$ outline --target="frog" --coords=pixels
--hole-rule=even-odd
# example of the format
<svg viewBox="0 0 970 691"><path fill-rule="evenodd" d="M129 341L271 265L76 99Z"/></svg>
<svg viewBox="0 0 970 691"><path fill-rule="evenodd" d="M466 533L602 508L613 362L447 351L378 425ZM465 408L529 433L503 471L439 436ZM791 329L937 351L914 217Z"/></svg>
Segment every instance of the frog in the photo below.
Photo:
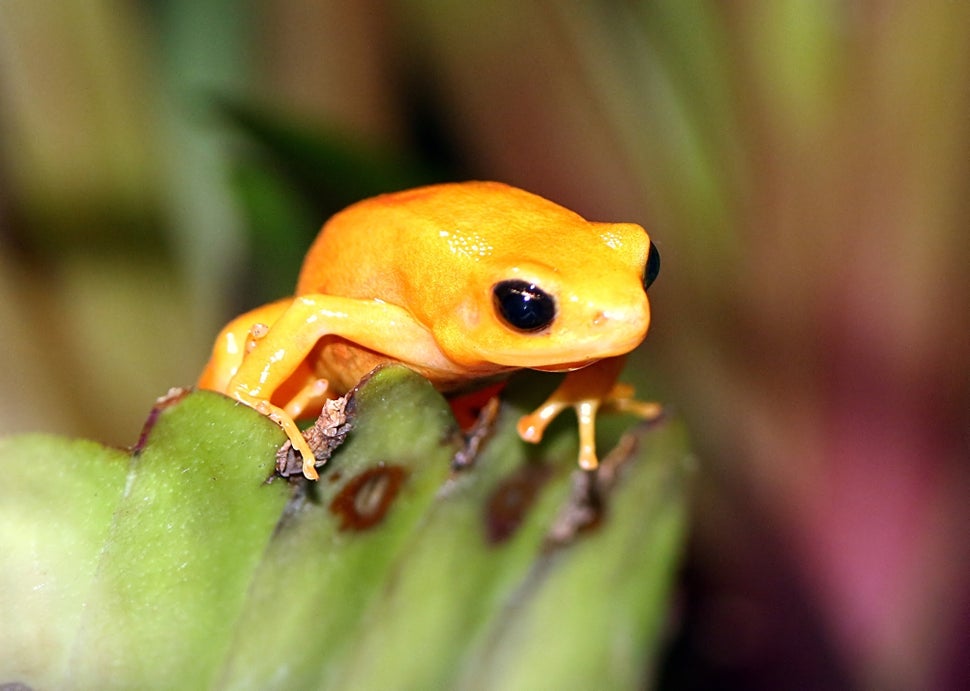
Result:
<svg viewBox="0 0 970 691"><path fill-rule="evenodd" d="M302 473L308 480L318 480L317 462L296 421L313 418L328 400L343 396L376 367L398 362L428 379L445 396L492 384L524 369L566 374L544 403L518 420L517 432L525 442L539 442L551 421L567 408L576 410L579 434L578 467L596 470L595 423L598 411L609 408L648 418L658 415L659 405L635 399L632 387L618 381L626 356L644 340L651 320L647 290L659 273L659 252L642 225L593 221L541 196L498 181L467 181L435 184L384 194L352 204L326 221L304 258L293 296L258 307L230 321L218 335L196 388L220 392L264 415L279 425L302 460Z"/></svg>

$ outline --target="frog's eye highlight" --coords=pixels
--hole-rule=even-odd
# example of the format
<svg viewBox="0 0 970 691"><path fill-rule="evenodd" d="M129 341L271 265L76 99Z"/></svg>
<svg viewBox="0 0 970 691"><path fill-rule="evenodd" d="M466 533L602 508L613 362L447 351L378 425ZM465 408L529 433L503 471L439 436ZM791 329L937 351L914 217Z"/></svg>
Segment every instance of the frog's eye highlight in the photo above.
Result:
<svg viewBox="0 0 970 691"><path fill-rule="evenodd" d="M556 315L556 307L554 298L539 288L535 284L520 280L507 280L497 283L493 288L493 303L497 313L506 324L515 330L525 332L539 331L552 323Z"/></svg>
<svg viewBox="0 0 970 691"><path fill-rule="evenodd" d="M658 276L660 269L660 254L651 240L643 278L643 286L646 291Z"/></svg>

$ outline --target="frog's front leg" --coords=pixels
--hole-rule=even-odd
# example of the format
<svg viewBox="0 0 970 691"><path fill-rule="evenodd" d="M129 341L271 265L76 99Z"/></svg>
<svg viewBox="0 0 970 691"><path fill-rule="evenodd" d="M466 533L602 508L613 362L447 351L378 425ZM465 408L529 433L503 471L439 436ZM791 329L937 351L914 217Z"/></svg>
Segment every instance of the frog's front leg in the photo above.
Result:
<svg viewBox="0 0 970 691"><path fill-rule="evenodd" d="M306 361L317 342L324 336L333 335L405 363L416 362L433 366L444 364L443 358L428 331L404 309L387 303L319 294L295 297L269 327L250 343L250 348L225 386L225 393L267 416L279 425L302 457L304 476L317 480L314 456L291 414L271 401L278 390ZM310 381L298 395L313 395L314 385Z"/></svg>
<svg viewBox="0 0 970 691"><path fill-rule="evenodd" d="M517 427L518 432L523 440L534 443L540 441L547 426L567 407L575 408L578 417L580 445L577 463L585 470L593 470L599 466L595 446L595 420L598 410L603 406L635 414L646 419L654 417L660 413L660 406L655 403L635 401L632 387L616 382L624 364L625 356L603 359L585 368L570 372L548 399L533 412L520 418Z"/></svg>

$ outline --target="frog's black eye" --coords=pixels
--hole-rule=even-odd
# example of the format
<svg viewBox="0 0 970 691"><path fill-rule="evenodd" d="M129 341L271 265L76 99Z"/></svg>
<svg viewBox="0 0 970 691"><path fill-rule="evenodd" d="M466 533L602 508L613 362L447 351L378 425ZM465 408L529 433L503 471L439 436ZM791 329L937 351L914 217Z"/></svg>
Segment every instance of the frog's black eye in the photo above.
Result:
<svg viewBox="0 0 970 691"><path fill-rule="evenodd" d="M659 252L654 244L650 241L650 245L643 278L643 285L645 290L648 289L658 276L661 262Z"/></svg>
<svg viewBox="0 0 970 691"><path fill-rule="evenodd" d="M554 298L539 288L535 284L520 280L508 280L497 283L493 288L493 302L497 313L506 324L515 330L525 332L534 332L543 329L552 323L556 315L556 307Z"/></svg>

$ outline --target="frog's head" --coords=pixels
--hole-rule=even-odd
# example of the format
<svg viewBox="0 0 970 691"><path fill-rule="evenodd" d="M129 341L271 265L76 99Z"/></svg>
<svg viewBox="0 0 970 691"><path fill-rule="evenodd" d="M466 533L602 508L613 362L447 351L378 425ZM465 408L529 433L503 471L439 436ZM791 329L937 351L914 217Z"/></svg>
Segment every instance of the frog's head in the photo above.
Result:
<svg viewBox="0 0 970 691"><path fill-rule="evenodd" d="M471 366L477 363L558 371L578 368L602 358L626 354L642 342L649 326L650 314L646 290L659 271L659 255L642 226L625 223L593 223L543 198L511 188L491 185L485 188L481 213L472 214L473 225L457 221L440 228L439 235L450 241L453 248L476 248L476 255L453 265L449 280L461 288L452 292L447 312L427 321L442 351L454 361Z"/></svg>

